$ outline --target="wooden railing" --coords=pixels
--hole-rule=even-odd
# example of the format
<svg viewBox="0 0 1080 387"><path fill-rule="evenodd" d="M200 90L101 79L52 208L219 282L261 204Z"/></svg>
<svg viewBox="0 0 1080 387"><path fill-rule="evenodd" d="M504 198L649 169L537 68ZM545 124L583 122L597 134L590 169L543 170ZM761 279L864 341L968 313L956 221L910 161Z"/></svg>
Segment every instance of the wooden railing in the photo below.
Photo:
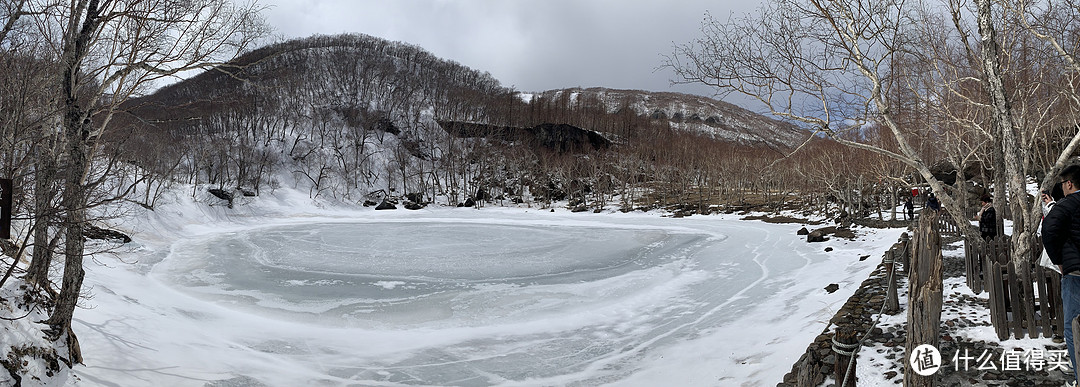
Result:
<svg viewBox="0 0 1080 387"><path fill-rule="evenodd" d="M1010 258L1011 248L1008 237L998 237L988 242L979 240L965 245L965 270L969 287L977 294L988 290L991 321L1000 340L1006 340L1011 335L1016 338L1062 335L1064 323L1061 302L1060 274L1037 264L1041 253L1041 242L1034 245L1029 265L1018 271Z"/></svg>

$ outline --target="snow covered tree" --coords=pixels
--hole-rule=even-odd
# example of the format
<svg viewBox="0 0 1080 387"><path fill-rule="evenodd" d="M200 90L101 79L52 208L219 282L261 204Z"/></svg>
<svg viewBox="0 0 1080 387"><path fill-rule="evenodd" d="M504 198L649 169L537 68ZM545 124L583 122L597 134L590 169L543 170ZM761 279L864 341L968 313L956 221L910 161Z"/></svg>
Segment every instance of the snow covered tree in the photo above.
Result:
<svg viewBox="0 0 1080 387"><path fill-rule="evenodd" d="M22 17L31 19L38 39L44 41L56 63L52 79L57 83L55 101L60 147L58 156L63 163L61 208L65 264L62 285L49 321L54 340L66 336L70 353L69 362L81 362L81 354L71 328L71 320L82 290L84 245L83 232L89 218L88 211L93 204L92 192L106 180L100 173L91 173L101 148L100 140L119 106L128 99L145 91L159 80L175 76L183 72L225 64L224 59L245 49L268 30L259 15L261 8L257 3L237 5L227 0L29 0L18 3L23 7Z"/></svg>

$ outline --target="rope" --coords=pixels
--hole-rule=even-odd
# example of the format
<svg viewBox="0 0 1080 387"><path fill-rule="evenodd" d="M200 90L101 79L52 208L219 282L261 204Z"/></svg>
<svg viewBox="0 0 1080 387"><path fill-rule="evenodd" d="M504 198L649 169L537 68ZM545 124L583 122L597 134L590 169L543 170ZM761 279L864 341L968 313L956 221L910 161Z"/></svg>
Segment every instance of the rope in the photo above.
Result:
<svg viewBox="0 0 1080 387"><path fill-rule="evenodd" d="M853 356L858 352L858 348L862 345L858 342L849 344L845 343L841 343L837 341L834 334L834 336L832 339L832 348L835 353L845 356Z"/></svg>

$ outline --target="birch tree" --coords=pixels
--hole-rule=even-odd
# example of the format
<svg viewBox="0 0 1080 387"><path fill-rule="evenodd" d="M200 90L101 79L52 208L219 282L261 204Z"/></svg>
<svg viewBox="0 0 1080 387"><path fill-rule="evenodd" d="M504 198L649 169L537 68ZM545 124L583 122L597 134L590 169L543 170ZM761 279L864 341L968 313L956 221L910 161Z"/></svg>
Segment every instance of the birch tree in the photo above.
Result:
<svg viewBox="0 0 1080 387"><path fill-rule="evenodd" d="M226 71L224 60L247 48L267 30L259 14L261 7L257 3L235 4L227 0L29 0L26 5L28 17L33 17L36 29L49 44L57 63L58 107L64 166L63 189L61 203L63 211L64 260L63 281L53 312L48 320L51 338L55 340L66 337L70 354L69 363L81 363L81 354L71 328L71 321L82 290L84 245L82 234L88 220L91 192L106 179L100 174L91 174L91 169L101 148L99 141L120 104L160 81L185 72L213 67Z"/></svg>

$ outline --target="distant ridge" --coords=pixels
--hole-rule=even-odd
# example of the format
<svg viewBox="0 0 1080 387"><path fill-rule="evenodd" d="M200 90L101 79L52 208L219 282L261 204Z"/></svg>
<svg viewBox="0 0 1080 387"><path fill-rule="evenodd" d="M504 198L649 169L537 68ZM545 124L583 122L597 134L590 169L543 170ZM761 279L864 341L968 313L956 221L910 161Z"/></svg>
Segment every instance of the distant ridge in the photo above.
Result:
<svg viewBox="0 0 1080 387"><path fill-rule="evenodd" d="M601 88L569 88L550 90L538 93L522 93L525 98L540 96L544 98L557 99L568 93L571 100L581 100L600 101L610 113L626 108L632 109L635 113L670 122L673 128L699 133L714 139L729 141L744 145L766 145L772 147L786 149L794 148L809 137L809 133L792 124L767 117L730 103L698 95L670 92L656 92Z"/></svg>

